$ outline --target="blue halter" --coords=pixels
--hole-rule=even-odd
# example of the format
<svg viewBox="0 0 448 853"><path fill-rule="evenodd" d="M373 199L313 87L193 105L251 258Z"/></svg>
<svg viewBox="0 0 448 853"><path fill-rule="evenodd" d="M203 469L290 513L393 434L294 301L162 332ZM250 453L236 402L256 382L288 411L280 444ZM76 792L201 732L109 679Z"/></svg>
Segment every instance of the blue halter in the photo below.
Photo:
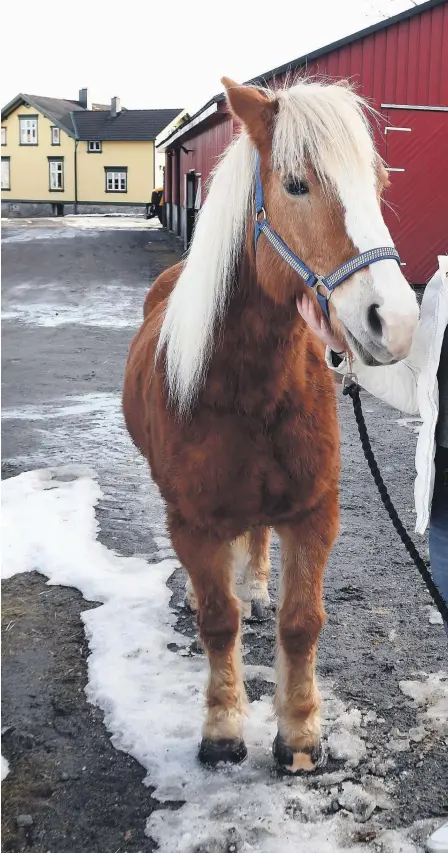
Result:
<svg viewBox="0 0 448 853"><path fill-rule="evenodd" d="M263 233L274 249L286 262L305 282L315 293L321 308L325 315L329 320L329 300L334 290L344 281L354 273L378 261L391 259L400 264L400 258L396 249L392 247L382 247L371 249L355 256L336 268L326 276L322 276L315 273L299 258L295 255L268 223L264 206L263 191L260 173L260 158L257 154L255 193L256 210L255 219L255 253L260 234Z"/></svg>

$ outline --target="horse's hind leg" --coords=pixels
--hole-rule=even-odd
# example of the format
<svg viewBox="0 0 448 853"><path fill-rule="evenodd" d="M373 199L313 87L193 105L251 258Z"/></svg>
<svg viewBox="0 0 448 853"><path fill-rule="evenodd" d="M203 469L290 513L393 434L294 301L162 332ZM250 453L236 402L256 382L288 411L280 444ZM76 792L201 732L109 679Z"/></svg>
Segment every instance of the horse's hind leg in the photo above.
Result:
<svg viewBox="0 0 448 853"><path fill-rule="evenodd" d="M215 766L220 760L235 763L242 761L246 755L246 749L243 739L243 719L245 704L245 694L242 673L240 638L240 608L238 600L233 591L233 558L231 545L171 522L170 529L173 545L191 580L197 602L197 619L201 638L209 659L210 672L207 690L207 709L199 755L200 762Z"/></svg>
<svg viewBox="0 0 448 853"><path fill-rule="evenodd" d="M338 504L336 490L323 498L319 506L296 523L278 527L282 550L282 571L278 626L278 684L276 698L276 709L278 717L278 733L274 743L274 756L283 769L291 773L315 770L323 761L320 737L320 698L315 679L315 661L318 636L323 626L325 614L322 601L322 589L324 569L338 530Z"/></svg>
<svg viewBox="0 0 448 853"><path fill-rule="evenodd" d="M271 617L270 600L268 589L270 574L270 540L271 534L270 527L253 527L247 534L235 543L236 557L242 564L242 574L241 597L243 605L243 616L250 621L265 621ZM245 551L245 559L241 559L243 550Z"/></svg>

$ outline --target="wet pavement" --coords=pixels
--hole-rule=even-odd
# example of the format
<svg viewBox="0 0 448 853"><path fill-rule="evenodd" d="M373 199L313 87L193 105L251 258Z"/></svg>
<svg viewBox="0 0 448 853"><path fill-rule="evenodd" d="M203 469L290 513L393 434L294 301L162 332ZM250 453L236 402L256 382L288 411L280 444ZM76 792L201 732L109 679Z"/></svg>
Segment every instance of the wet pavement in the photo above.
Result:
<svg viewBox="0 0 448 853"><path fill-rule="evenodd" d="M3 230L3 372L2 477L37 468L74 463L94 467L104 496L97 509L101 542L125 556L140 555L153 562L165 556L163 508L143 462L137 455L124 430L120 407L120 394L127 349L140 320L145 292L160 272L180 259L180 245L160 229L96 223L79 229L60 221L8 222ZM40 853L113 853L155 849L152 840L144 835L144 820L159 804L142 782L144 771L133 759L113 748L98 709L88 704L84 694L87 648L79 613L89 607L76 590L47 587L41 575L19 575L3 582L3 752L12 769L3 786L4 851L33 849ZM362 786L368 776L393 784L392 806L380 812L377 820L382 827L402 827L448 812L446 736L441 727L428 725L423 740L408 735L421 724L419 707L400 688L400 682L447 671L447 644L442 626L434 623L428 596L384 512L362 454L350 401L340 398L343 468L341 484L341 534L326 573L325 602L328 618L319 646L318 672L346 707L374 713L368 732L364 731L365 756L346 778ZM409 530L413 528L413 461L418 424L364 394L364 409L374 451L398 511ZM264 667L274 666L274 621L244 629L244 663ZM183 609L183 578L178 570L169 581L178 630L194 639L194 619ZM261 671L247 684L250 701L274 690ZM275 601L279 567L278 542L272 546L272 593ZM32 814L32 827L17 827L18 815Z"/></svg>

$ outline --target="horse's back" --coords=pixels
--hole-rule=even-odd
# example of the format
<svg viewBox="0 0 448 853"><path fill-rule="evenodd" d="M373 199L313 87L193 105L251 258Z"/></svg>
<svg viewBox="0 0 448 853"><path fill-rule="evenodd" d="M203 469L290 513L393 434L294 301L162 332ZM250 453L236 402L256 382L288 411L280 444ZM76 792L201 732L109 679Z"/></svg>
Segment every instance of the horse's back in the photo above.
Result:
<svg viewBox="0 0 448 853"><path fill-rule="evenodd" d="M150 289L145 299L143 311L144 318L146 319L152 310L169 297L180 274L182 267L182 263L178 263L162 273L156 280Z"/></svg>
<svg viewBox="0 0 448 853"><path fill-rule="evenodd" d="M149 291L145 299L143 312L144 318L142 325L131 343L125 372L122 404L124 416L127 428L135 444L142 453L147 456L150 449L148 445L148 424L147 409L149 388L154 375L154 360L157 343L167 301L181 272L181 264L177 264L161 274L156 280Z"/></svg>

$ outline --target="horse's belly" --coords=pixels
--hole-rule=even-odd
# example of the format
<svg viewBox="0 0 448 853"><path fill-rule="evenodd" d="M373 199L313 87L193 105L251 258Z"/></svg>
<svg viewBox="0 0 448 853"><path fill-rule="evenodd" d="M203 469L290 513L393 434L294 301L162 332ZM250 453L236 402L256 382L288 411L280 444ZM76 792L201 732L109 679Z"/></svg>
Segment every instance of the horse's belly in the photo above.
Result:
<svg viewBox="0 0 448 853"><path fill-rule="evenodd" d="M158 456L164 459L162 466L158 466L157 481L168 506L181 515L186 522L210 527L218 525L236 535L253 525L262 524L273 525L296 517L314 505L333 482L337 483L339 471L337 440L328 435L324 457L320 454L313 437L297 429L289 434L283 429L280 434L281 444L261 429L248 428L241 418L223 416L209 430L200 430L192 424L191 435L173 438Z"/></svg>

